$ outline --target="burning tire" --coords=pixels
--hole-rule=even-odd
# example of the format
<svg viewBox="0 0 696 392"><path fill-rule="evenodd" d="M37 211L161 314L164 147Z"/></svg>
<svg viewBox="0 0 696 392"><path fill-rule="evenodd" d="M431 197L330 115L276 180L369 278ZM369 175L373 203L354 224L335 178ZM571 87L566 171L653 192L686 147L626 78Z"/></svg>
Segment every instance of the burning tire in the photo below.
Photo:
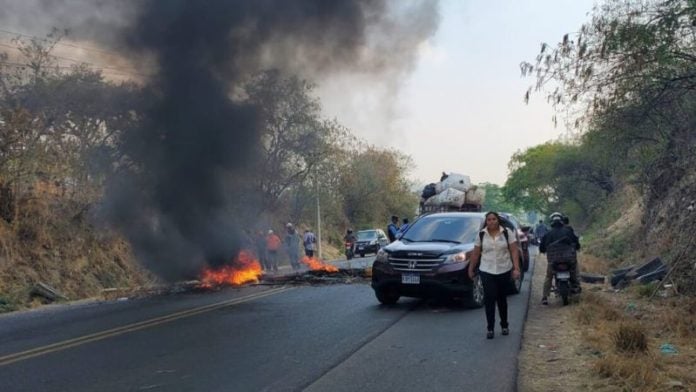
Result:
<svg viewBox="0 0 696 392"><path fill-rule="evenodd" d="M392 305L396 304L400 297L399 293L394 290L375 290L375 294L378 300L381 304L388 305Z"/></svg>

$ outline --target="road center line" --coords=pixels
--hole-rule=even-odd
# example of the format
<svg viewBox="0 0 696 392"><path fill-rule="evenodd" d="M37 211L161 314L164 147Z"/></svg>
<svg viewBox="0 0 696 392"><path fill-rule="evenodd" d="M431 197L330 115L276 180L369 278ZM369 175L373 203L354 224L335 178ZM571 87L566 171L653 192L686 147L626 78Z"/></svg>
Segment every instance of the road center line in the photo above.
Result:
<svg viewBox="0 0 696 392"><path fill-rule="evenodd" d="M102 331L66 340L0 357L0 367L32 358L78 346L88 343L104 339L166 323L176 320L193 316L209 312L226 307L254 300L287 291L293 289L282 287L265 291L261 293L252 294L242 297L228 300L178 312Z"/></svg>

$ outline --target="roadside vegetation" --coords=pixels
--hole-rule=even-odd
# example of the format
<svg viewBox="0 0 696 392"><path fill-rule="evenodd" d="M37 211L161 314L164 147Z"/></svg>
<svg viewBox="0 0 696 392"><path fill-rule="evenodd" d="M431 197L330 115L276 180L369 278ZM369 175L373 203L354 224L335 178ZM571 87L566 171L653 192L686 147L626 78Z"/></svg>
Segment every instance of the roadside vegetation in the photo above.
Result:
<svg viewBox="0 0 696 392"><path fill-rule="evenodd" d="M575 129L565 139L533 147L515 154L510 162L511 173L503 189L509 199L527 208L542 211L560 210L570 215L572 222L603 246L591 246L613 259L630 261L653 255L664 255L677 271L673 274L683 294L696 294L696 279L693 263L678 260L674 250L689 244L688 254L693 254L692 232L696 227L696 145L696 32L696 4L691 1L675 1L631 0L606 2L596 8L589 22L582 26L577 33L565 35L556 45L543 44L535 60L521 64L522 74L537 80L526 94L527 100L538 94L545 96L564 116L555 119ZM631 221L631 227L622 227L621 221Z"/></svg>
<svg viewBox="0 0 696 392"><path fill-rule="evenodd" d="M553 338L570 348L555 350L550 362L536 361L535 377L552 377L560 369L567 369L558 379L534 382L522 374L521 390L546 390L563 382L580 390L667 391L696 389L693 371L696 361L694 298L696 294L696 241L692 238L696 225L696 50L696 2L675 0L608 0L595 8L588 22L575 33L564 35L556 45L543 44L535 60L521 65L523 75L536 80L524 98L545 97L560 113L552 120L572 130L561 139L517 152L509 163L511 173L502 191L510 201L526 208L541 211L561 211L569 215L572 225L582 234L584 253L580 263L583 271L604 274L619 266L640 264L659 255L672 269L666 282L615 290L607 285L586 285L578 306L548 310L537 303L530 304L530 329L526 330L523 357L531 361L546 349L542 334L534 334L533 317L544 317L546 323L565 328Z"/></svg>
<svg viewBox="0 0 696 392"><path fill-rule="evenodd" d="M106 225L100 214L107 182L119 170L137 170L126 153L124 133L144 125L151 93L142 81L147 75L141 73L115 74L88 64L66 64L63 57L54 55L54 50L65 38L62 32L57 31L44 38L18 37L0 47L0 312L12 310L40 301L31 298L32 287L40 281L52 286L72 300L93 296L104 288L150 284L158 279L137 264L131 247L121 234ZM321 105L311 82L272 69L248 77L235 97L261 109L261 150L256 151L249 182L239 185L254 203L236 207L246 228L252 231L273 229L281 232L286 222L316 229L317 203L321 208L325 248L342 247L342 236L346 228L383 228L390 215L411 216L419 203L406 176L411 165L410 158L397 151L367 145L336 121L321 117Z"/></svg>

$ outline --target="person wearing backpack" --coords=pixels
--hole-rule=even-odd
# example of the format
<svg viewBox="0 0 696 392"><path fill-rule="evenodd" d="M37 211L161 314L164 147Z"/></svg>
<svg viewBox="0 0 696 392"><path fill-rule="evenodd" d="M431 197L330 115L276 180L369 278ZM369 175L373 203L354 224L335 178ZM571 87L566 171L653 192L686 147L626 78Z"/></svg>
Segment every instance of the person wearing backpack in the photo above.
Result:
<svg viewBox="0 0 696 392"><path fill-rule="evenodd" d="M484 291L484 300L487 325L487 339L494 338L495 310L497 304L502 335L509 335L507 292L511 279L520 279L520 272L519 251L515 243L516 239L515 234L508 231L501 223L501 219L498 213L490 211L485 214L485 226L476 238L471 261L468 270L469 278L474 279L478 267Z"/></svg>

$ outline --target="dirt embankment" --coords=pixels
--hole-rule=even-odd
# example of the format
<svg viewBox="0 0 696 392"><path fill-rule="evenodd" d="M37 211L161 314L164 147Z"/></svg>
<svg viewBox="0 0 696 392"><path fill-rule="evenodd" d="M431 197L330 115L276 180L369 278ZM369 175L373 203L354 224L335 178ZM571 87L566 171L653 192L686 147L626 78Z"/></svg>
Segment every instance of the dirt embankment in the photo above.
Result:
<svg viewBox="0 0 696 392"><path fill-rule="evenodd" d="M21 206L21 213L12 224L0 219L0 311L10 311L29 306L38 306L44 301L40 298L31 296L34 285L41 282L53 287L69 299L81 299L98 295L103 288L112 287L135 286L147 283L154 278L136 264L129 245L117 235L103 228L98 228L91 224L87 218L65 200L43 196L28 198Z"/></svg>
<svg viewBox="0 0 696 392"><path fill-rule="evenodd" d="M563 307L559 299L552 296L548 306L541 305L541 293L546 267L545 260L542 255L535 269L530 306L519 361L518 387L521 392L552 391L696 391L696 299L685 297L658 297L651 300L647 298L652 292L652 286L634 286L618 292L603 284L594 285L584 284L584 290L576 303ZM581 262L591 269L609 262L582 255Z"/></svg>

